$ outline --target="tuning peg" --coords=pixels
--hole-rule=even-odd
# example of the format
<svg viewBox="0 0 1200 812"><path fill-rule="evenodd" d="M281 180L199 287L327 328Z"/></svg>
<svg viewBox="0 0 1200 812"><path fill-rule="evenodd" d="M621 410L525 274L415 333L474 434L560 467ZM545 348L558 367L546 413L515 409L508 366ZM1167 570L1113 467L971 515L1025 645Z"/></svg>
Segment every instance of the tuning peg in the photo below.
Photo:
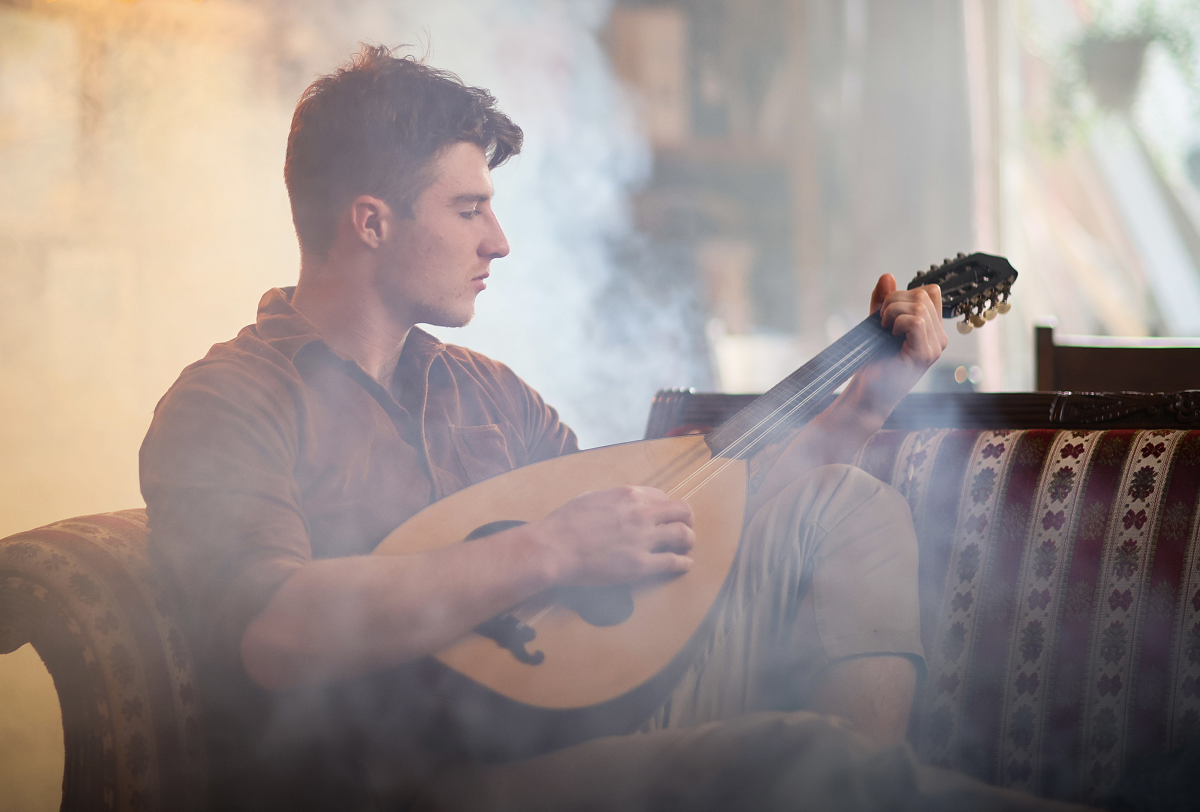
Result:
<svg viewBox="0 0 1200 812"><path fill-rule="evenodd" d="M931 272L937 270L939 266L935 264L931 264L929 268L930 273Z"/></svg>
<svg viewBox="0 0 1200 812"><path fill-rule="evenodd" d="M1000 314L1004 314L1009 312L1011 308L1011 304L1006 300L997 303L995 310Z"/></svg>
<svg viewBox="0 0 1200 812"><path fill-rule="evenodd" d="M952 260L948 258L944 258L943 266L948 265L950 264Z"/></svg>
<svg viewBox="0 0 1200 812"><path fill-rule="evenodd" d="M962 252L958 252L956 256L956 259L963 259L967 256Z"/></svg>
<svg viewBox="0 0 1200 812"><path fill-rule="evenodd" d="M969 320L965 320L957 323L957 329L960 334L968 334L973 331L973 326Z"/></svg>
<svg viewBox="0 0 1200 812"><path fill-rule="evenodd" d="M995 307L991 307L984 311L982 315L985 320L989 321L993 319L997 316L997 311Z"/></svg>
<svg viewBox="0 0 1200 812"><path fill-rule="evenodd" d="M982 327L986 323L984 317L977 313L975 313L970 316L970 323L976 327Z"/></svg>

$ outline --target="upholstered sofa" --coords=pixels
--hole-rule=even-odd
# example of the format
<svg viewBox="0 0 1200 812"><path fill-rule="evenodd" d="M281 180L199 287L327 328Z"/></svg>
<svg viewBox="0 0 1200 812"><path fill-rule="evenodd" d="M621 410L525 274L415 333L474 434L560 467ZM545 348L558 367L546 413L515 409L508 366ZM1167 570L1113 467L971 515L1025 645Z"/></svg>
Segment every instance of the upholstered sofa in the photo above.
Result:
<svg viewBox="0 0 1200 812"><path fill-rule="evenodd" d="M1158 395L910 395L859 456L858 465L901 490L911 503L921 543L922 630L929 666L912 719L909 739L923 760L959 769L988 781L1055 797L1094 800L1104 795L1131 761L1178 747L1200 732L1200 421L1200 392ZM146 518L141 510L70 519L0 540L0 654L31 641L53 677L62 710L66 751L63 809L180 810L205 808L204 727L188 645L145 555ZM706 430L746 403L746 397L660 392L651 410L647 437Z"/></svg>

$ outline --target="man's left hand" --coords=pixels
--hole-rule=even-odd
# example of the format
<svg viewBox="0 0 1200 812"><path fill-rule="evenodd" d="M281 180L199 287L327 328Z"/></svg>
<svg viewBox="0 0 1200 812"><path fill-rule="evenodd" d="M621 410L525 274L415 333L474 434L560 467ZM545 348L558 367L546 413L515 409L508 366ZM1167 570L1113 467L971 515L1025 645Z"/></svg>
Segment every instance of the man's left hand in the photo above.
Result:
<svg viewBox="0 0 1200 812"><path fill-rule="evenodd" d="M896 335L905 337L900 353L887 355L863 367L833 404L797 433L767 466L767 473L750 498L747 510L753 512L801 475L817 466L833 463L849 463L873 433L879 430L895 406L939 358L948 340L942 325L940 287L929 285L912 290L898 290L894 276L886 274L879 279L871 298L871 312L881 311L882 325Z"/></svg>
<svg viewBox="0 0 1200 812"><path fill-rule="evenodd" d="M860 406L878 414L881 422L939 358L948 341L941 314L941 291L937 285L927 285L911 290L898 290L895 278L890 274L883 274L871 294L870 313L881 311L882 327L905 339L899 354L877 360L863 368L856 377L855 384L862 388Z"/></svg>

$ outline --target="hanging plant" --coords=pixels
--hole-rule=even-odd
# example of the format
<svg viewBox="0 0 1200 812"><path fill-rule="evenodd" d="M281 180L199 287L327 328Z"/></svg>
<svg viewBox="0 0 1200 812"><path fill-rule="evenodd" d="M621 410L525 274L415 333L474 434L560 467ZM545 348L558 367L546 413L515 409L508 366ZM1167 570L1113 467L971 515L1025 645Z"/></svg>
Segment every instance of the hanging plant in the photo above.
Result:
<svg viewBox="0 0 1200 812"><path fill-rule="evenodd" d="M1200 7L1193 3L1172 3L1167 10L1162 0L1142 0L1132 17L1119 21L1110 2L1096 2L1093 19L1080 36L1067 46L1056 61L1050 108L1043 132L1053 147L1063 149L1076 137L1083 135L1099 114L1115 113L1128 114L1136 100L1147 50L1153 43L1161 46L1174 63L1191 92L1193 106L1200 110L1200 92L1196 80L1196 30L1200 20Z"/></svg>

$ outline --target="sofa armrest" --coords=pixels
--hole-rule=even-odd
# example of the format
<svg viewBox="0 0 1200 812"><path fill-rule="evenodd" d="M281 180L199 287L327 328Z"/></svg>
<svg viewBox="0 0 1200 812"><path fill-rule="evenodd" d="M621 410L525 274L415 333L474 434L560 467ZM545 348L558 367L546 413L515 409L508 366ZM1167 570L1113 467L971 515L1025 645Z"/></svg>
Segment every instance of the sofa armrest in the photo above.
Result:
<svg viewBox="0 0 1200 812"><path fill-rule="evenodd" d="M204 809L207 777L201 715L191 654L181 628L158 586L146 556L146 515L142 509L65 520L0 540L0 653L8 653L31 642L53 678L62 711L65 751L62 809Z"/></svg>

